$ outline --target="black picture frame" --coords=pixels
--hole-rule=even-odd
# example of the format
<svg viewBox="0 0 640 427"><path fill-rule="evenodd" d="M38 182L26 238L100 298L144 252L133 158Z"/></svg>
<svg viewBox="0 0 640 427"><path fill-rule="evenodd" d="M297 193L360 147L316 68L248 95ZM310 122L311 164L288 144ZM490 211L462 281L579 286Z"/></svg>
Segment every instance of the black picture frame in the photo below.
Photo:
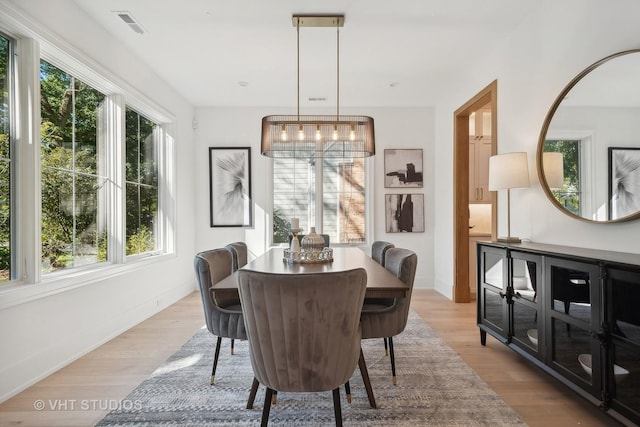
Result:
<svg viewBox="0 0 640 427"><path fill-rule="evenodd" d="M608 220L616 220L633 214L637 214L640 209L640 147L608 147Z"/></svg>
<svg viewBox="0 0 640 427"><path fill-rule="evenodd" d="M253 223L251 191L251 152L250 147L209 147L210 215L210 227L252 227Z"/></svg>
<svg viewBox="0 0 640 427"><path fill-rule="evenodd" d="M418 193L411 193L409 194L385 194L385 229L387 233L392 233L411 232L415 233L420 232L425 232L424 194Z"/></svg>
<svg viewBox="0 0 640 427"><path fill-rule="evenodd" d="M384 188L423 188L423 149L384 149Z"/></svg>

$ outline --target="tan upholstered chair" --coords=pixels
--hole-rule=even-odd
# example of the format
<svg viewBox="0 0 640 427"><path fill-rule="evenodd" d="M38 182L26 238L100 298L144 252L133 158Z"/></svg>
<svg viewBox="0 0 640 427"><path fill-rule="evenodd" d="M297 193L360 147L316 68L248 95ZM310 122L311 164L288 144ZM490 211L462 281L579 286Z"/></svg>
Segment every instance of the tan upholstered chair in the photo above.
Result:
<svg viewBox="0 0 640 427"><path fill-rule="evenodd" d="M394 386L396 382L395 357L393 345L393 336L397 335L403 331L406 326L417 264L417 255L411 250L399 248L391 248L386 252L385 261L385 268L393 273L409 287L406 297L393 299L391 304L369 303L369 300L363 305L361 317L362 339L377 338L388 338L393 380Z"/></svg>
<svg viewBox="0 0 640 427"><path fill-rule="evenodd" d="M385 265L385 259L386 251L391 248L395 247L393 243L388 242L384 241L374 241L372 245L371 256L375 261L383 266Z"/></svg>
<svg viewBox="0 0 640 427"><path fill-rule="evenodd" d="M217 340L210 382L214 384L216 370L222 338L238 339L247 340L241 307L238 300L223 302L217 301L214 294L211 290L211 286L223 279L232 273L232 253L224 247L198 253L195 258L194 265L202 299L207 328L213 335L217 336Z"/></svg>
<svg viewBox="0 0 640 427"><path fill-rule="evenodd" d="M336 425L342 425L339 387L347 382L352 375L361 355L359 318L366 288L366 273L364 269L318 274L273 274L242 269L238 276L239 290L249 343L251 364L257 381L267 387L261 425L267 426L273 392L318 392L332 390Z"/></svg>
<svg viewBox="0 0 640 427"><path fill-rule="evenodd" d="M232 253L233 261L233 272L246 265L248 261L248 249L246 243L242 242L234 242L224 246Z"/></svg>

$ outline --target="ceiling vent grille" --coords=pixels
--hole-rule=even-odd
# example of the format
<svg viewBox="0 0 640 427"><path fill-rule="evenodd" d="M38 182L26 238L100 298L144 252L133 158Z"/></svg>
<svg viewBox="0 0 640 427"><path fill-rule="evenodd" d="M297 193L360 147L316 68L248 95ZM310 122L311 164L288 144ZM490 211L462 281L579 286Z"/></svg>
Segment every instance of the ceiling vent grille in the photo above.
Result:
<svg viewBox="0 0 640 427"><path fill-rule="evenodd" d="M135 18L127 11L114 11L122 21L126 23L133 31L141 35L145 32L141 25L137 22Z"/></svg>

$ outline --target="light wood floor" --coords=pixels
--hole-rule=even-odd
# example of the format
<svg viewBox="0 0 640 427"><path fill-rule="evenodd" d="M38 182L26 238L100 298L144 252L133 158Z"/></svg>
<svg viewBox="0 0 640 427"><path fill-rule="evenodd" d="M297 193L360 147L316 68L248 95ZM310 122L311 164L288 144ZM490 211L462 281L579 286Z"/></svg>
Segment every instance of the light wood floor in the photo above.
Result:
<svg viewBox="0 0 640 427"><path fill-rule="evenodd" d="M55 427L92 426L136 386L147 377L204 324L200 295L196 291L187 297L0 405L0 426ZM475 323L475 304L455 304L435 291L414 290L411 306L463 359L486 383L532 427L574 426L616 426L620 424L555 380L494 339L488 336L486 348L480 345L478 328ZM41 405L45 408L38 411L37 405Z"/></svg>

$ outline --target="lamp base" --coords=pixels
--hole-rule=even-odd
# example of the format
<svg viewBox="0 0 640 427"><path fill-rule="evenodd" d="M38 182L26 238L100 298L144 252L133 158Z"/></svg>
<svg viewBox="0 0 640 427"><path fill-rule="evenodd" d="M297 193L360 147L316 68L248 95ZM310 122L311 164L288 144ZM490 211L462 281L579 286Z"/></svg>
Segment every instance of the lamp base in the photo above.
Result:
<svg viewBox="0 0 640 427"><path fill-rule="evenodd" d="M521 243L521 239L518 237L509 236L505 237L500 237L496 240L499 242L514 243Z"/></svg>

